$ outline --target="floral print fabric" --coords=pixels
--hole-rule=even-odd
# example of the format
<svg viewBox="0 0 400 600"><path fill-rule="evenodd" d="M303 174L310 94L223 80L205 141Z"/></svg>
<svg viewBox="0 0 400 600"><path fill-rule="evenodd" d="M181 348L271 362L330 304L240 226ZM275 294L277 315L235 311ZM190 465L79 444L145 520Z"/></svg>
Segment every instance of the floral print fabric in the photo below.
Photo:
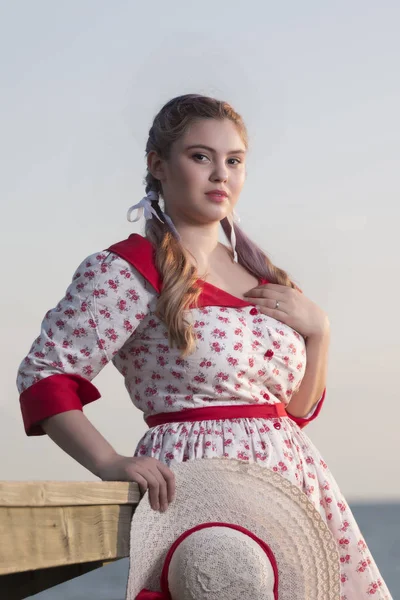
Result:
<svg viewBox="0 0 400 600"><path fill-rule="evenodd" d="M41 395L36 393L41 385L45 397L47 383L60 381L55 376L79 377L89 383L110 360L124 377L126 388L133 403L145 416L191 408L245 404L288 404L300 385L306 369L306 347L303 337L286 325L262 314L252 306L236 306L233 300L225 306L204 305L190 311L197 338L197 351L183 360L177 349L169 346L166 327L156 315L157 293L149 282L127 261L111 252L100 252L90 256L78 267L63 299L45 315L39 336L19 368L18 383L22 404L26 403L26 428L35 427L35 414L43 416L39 406ZM242 418L161 425L149 429L138 443L135 456L152 456L167 464L198 458L224 457L257 462L281 474L300 487L321 513L337 541L341 556L342 600L360 600L372 597L387 600L391 597L350 510L325 462L309 438L292 417L269 419ZM319 411L318 405L307 417L310 421ZM83 391L80 398L82 404L88 401ZM71 400L71 407L76 407L76 399ZM67 401L61 410L69 410Z"/></svg>

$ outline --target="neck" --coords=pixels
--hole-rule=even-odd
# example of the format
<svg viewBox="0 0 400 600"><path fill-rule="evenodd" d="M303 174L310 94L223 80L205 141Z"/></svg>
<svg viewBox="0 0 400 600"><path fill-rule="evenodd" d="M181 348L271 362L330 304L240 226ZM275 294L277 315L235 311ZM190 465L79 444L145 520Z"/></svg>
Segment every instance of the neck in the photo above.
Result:
<svg viewBox="0 0 400 600"><path fill-rule="evenodd" d="M220 249L220 245L218 240L219 230L219 222L202 226L186 224L178 224L177 229L181 237L181 242L197 270L200 276L209 271L213 259Z"/></svg>

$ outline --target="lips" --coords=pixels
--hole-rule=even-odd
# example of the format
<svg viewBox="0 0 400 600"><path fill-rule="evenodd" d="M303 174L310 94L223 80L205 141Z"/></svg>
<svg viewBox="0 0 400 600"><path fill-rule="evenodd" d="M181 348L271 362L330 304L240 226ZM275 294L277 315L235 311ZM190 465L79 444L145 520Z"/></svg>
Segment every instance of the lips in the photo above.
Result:
<svg viewBox="0 0 400 600"><path fill-rule="evenodd" d="M219 199L221 200L227 198L227 193L221 190L213 190L205 194L214 199Z"/></svg>

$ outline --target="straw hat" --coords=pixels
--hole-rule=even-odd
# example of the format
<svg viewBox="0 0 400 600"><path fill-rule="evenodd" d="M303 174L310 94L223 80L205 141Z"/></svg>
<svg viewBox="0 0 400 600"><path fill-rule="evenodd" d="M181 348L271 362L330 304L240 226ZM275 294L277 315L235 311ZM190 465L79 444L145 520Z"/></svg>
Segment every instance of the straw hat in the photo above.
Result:
<svg viewBox="0 0 400 600"><path fill-rule="evenodd" d="M126 600L244 600L340 600L340 562L336 543L330 531L317 510L301 490L277 473L260 465L232 459L213 458L189 461L171 466L176 478L176 498L164 514L151 509L146 494L133 515L130 545L130 566Z"/></svg>

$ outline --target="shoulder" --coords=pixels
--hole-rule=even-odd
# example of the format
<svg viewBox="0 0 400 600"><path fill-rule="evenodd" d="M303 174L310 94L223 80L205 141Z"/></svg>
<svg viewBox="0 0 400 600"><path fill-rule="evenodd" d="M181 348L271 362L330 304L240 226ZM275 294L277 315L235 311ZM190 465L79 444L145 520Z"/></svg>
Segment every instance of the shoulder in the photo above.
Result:
<svg viewBox="0 0 400 600"><path fill-rule="evenodd" d="M162 283L161 277L155 265L155 253L154 248L148 239L138 234L132 234L126 239L119 242L115 243L108 247L106 251L110 253L116 261L117 257L126 263L144 278L158 292L160 292Z"/></svg>
<svg viewBox="0 0 400 600"><path fill-rule="evenodd" d="M133 285L139 289L145 290L152 295L154 291L159 292L160 286L160 279L154 264L152 247L149 241L141 236L137 235L116 243L103 250L94 252L83 259L73 274L72 285L79 292L89 291L98 288L116 292L126 290Z"/></svg>
<svg viewBox="0 0 400 600"><path fill-rule="evenodd" d="M80 279L91 281L94 283L98 280L111 278L116 276L119 274L123 276L128 272L134 274L134 270L128 262L116 254L108 250L102 250L94 252L83 259L75 271L73 277L73 281Z"/></svg>

